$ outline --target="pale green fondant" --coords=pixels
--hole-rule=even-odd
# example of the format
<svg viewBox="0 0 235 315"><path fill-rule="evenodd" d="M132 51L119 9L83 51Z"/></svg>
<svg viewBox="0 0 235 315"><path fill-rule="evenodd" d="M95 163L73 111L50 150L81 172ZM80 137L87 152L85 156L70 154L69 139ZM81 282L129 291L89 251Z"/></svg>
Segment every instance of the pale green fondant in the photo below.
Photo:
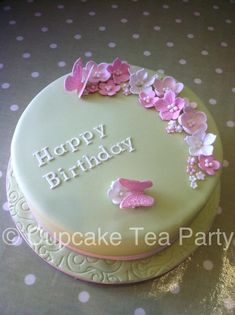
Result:
<svg viewBox="0 0 235 315"><path fill-rule="evenodd" d="M188 148L184 140L184 134L169 135L165 130L167 123L161 120L155 110L146 110L139 104L137 95L124 96L120 93L113 97L105 97L97 94L85 96L80 100L75 93L65 92L63 86L64 76L49 85L34 98L23 114L17 126L13 139L11 153L14 173L22 191L31 208L50 232L56 231L81 232L97 232L98 227L110 233L117 231L123 236L121 246L82 246L78 248L96 255L129 256L145 253L154 249L144 243L144 235L149 231L158 234L162 231L168 232L174 239L180 226L187 226L205 205L219 180L219 172L214 176L209 177L204 181L199 183L199 188L195 190L190 188L186 171ZM130 153L126 152L116 156L93 169L86 172L80 171L79 177L63 183L53 190L49 190L49 184L41 177L48 172L62 168L66 170L85 154L96 155L99 151L98 146L103 145L108 148L117 142L131 136L136 151ZM144 209L137 209L121 210L106 197L106 192L111 182L119 177L142 180L147 179L153 181L154 185L148 192L157 200L153 207ZM88 146L82 144L79 151L59 157L40 168L32 153L46 146L52 149L85 131L90 130L100 124L105 124L107 137L101 139L96 136L93 143ZM188 88L184 88L182 95L198 103L200 110L206 112L208 119L208 131L217 134L215 148L215 155L217 159L222 160L222 151L219 133L213 120L203 104ZM139 246L134 246L133 232L128 227L145 227L139 236Z"/></svg>
<svg viewBox="0 0 235 315"><path fill-rule="evenodd" d="M197 247L196 245L197 235L208 231L215 216L220 194L220 185L218 184L205 206L194 220L190 226L193 232L193 237L183 239L182 244L177 241L171 246L164 250L148 258L129 261L112 260L94 258L78 254L60 244L54 240L48 237L48 233L38 226L16 181L10 165L9 166L7 180L7 193L10 206L10 213L15 223L20 230L22 235L32 249L43 259L57 269L79 279L105 284L118 284L138 282L153 278L161 275L167 272L176 266L189 256Z"/></svg>

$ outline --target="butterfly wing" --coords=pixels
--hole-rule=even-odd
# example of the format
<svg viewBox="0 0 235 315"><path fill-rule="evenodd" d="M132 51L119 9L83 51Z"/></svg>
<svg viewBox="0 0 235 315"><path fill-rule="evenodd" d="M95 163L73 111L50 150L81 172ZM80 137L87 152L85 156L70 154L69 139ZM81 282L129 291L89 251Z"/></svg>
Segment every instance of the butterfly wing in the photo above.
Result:
<svg viewBox="0 0 235 315"><path fill-rule="evenodd" d="M83 73L82 61L80 57L74 64L72 70L72 74L67 76L65 80L65 90L69 91L80 90L82 81Z"/></svg>
<svg viewBox="0 0 235 315"><path fill-rule="evenodd" d="M148 180L141 181L125 179L124 178L120 178L119 181L121 185L132 191L143 191L148 188L152 187L153 184L152 181Z"/></svg>
<svg viewBox="0 0 235 315"><path fill-rule="evenodd" d="M142 207L149 207L153 205L154 203L154 198L150 196L146 195L142 193L132 193L123 199L120 204L120 208L123 209L133 208Z"/></svg>

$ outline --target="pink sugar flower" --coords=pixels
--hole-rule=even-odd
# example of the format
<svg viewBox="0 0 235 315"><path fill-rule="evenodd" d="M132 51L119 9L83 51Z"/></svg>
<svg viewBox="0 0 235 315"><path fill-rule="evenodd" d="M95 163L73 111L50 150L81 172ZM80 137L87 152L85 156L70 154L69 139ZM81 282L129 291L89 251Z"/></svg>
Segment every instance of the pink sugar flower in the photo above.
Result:
<svg viewBox="0 0 235 315"><path fill-rule="evenodd" d="M140 104L144 106L145 108L149 108L154 107L156 102L158 99L155 94L153 90L150 87L150 89L143 91L139 94L139 100Z"/></svg>
<svg viewBox="0 0 235 315"><path fill-rule="evenodd" d="M99 86L99 93L102 95L112 96L116 94L121 88L120 85L116 85L113 80L110 80L104 83L100 83Z"/></svg>
<svg viewBox="0 0 235 315"><path fill-rule="evenodd" d="M109 64L105 63L101 63L97 65L94 61L89 61L86 65L85 69L89 72L90 69L92 68L89 79L89 82L92 83L104 82L108 80L111 76L111 74L108 70L108 68Z"/></svg>
<svg viewBox="0 0 235 315"><path fill-rule="evenodd" d="M198 165L200 169L204 170L208 175L214 175L216 170L217 170L221 167L221 163L219 161L215 160L213 155L208 156L202 155L199 156L199 161Z"/></svg>
<svg viewBox="0 0 235 315"><path fill-rule="evenodd" d="M129 80L130 75L129 71L130 67L128 63L124 62L121 61L120 58L116 58L113 62L113 64L108 66L108 70L112 75L113 81L117 84L119 84L125 82Z"/></svg>
<svg viewBox="0 0 235 315"><path fill-rule="evenodd" d="M88 83L86 87L86 91L89 93L94 93L98 91L99 89L99 88L98 84L92 83Z"/></svg>
<svg viewBox="0 0 235 315"><path fill-rule="evenodd" d="M155 104L155 108L160 112L160 116L162 120L176 120L184 106L185 102L183 98L177 97L176 97L175 93L171 91L167 91L164 96L163 98L157 100Z"/></svg>
<svg viewBox="0 0 235 315"><path fill-rule="evenodd" d="M158 97L163 97L164 95L167 91L171 91L175 93L176 95L180 93L183 89L184 86L183 83L177 82L174 78L170 76L167 76L161 80L157 78L155 80L153 86Z"/></svg>
<svg viewBox="0 0 235 315"><path fill-rule="evenodd" d="M183 114L179 116L178 121L186 133L191 134L201 130L206 131L207 127L207 117L205 113L194 110L193 108L188 107L184 109L184 113Z"/></svg>

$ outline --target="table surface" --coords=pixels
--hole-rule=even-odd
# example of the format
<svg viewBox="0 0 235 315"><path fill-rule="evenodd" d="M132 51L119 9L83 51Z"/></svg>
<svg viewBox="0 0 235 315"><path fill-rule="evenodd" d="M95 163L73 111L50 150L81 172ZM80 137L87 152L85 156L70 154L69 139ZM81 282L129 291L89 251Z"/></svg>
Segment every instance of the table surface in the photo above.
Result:
<svg viewBox="0 0 235 315"><path fill-rule="evenodd" d="M135 1L128 0L78 1L66 0L40 1L0 1L0 171L1 193L0 230L1 234L8 228L13 227L6 200L5 179L11 140L17 121L31 99L50 82L69 72L74 60L80 55L86 60L91 59L110 62L117 56L133 64L154 69L160 69L178 78L198 94L210 110L220 130L224 151L221 204L211 230L215 232L218 228L229 236L234 231L235 221L234 207L235 137L235 1L217 0L183 0ZM5 244L1 236L0 243L0 314L20 315L55 314L125 314L146 315L151 314L166 315L170 314L211 315L235 314L235 236L232 243L227 251L214 243L210 246L200 248L188 259L177 268L163 277L135 285L109 286L91 284L73 279L55 270L40 259L20 237L12 246Z"/></svg>

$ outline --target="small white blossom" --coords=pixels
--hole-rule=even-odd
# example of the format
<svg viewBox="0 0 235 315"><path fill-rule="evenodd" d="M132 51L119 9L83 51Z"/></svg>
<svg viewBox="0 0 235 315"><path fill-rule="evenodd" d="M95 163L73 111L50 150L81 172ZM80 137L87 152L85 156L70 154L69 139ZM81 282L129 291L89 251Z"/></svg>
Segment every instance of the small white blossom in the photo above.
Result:
<svg viewBox="0 0 235 315"><path fill-rule="evenodd" d="M205 180L205 173L204 173L201 171L200 171L196 173L196 176L198 180Z"/></svg>

